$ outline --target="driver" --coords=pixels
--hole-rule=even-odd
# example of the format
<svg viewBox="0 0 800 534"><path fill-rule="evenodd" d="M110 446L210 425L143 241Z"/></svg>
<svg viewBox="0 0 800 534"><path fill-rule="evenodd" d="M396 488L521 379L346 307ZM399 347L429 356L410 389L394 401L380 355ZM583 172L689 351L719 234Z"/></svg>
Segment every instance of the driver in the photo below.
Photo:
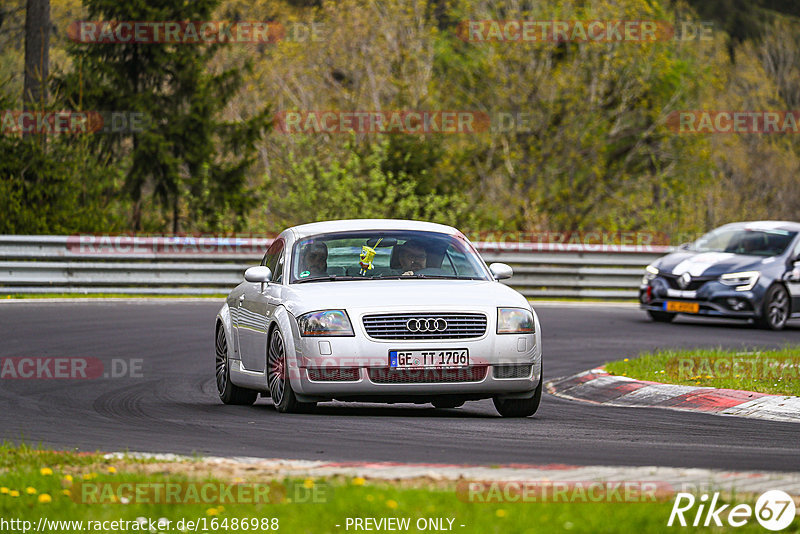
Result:
<svg viewBox="0 0 800 534"><path fill-rule="evenodd" d="M301 272L300 276L304 277L327 276L327 264L328 250L326 245L322 242L312 242L303 247L301 255Z"/></svg>
<svg viewBox="0 0 800 534"><path fill-rule="evenodd" d="M410 241L406 241L400 248L398 255L398 259L403 275L413 275L415 272L426 268L427 254L425 248L416 242Z"/></svg>

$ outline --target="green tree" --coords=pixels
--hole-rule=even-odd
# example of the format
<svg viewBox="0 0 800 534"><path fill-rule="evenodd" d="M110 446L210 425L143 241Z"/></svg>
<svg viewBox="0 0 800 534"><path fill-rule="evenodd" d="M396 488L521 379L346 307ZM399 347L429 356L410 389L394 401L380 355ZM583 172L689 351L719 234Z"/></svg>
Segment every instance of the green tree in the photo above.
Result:
<svg viewBox="0 0 800 534"><path fill-rule="evenodd" d="M143 131L128 131L96 136L95 148L100 152L112 152L118 160L126 160L125 190L132 201L131 227L140 231L145 224L147 196L152 196L162 213L161 221L155 221L155 229L169 221L172 231L238 229L252 203L244 192L247 170L255 159L254 145L268 125L267 108L252 110L248 117L225 120L222 112L240 88L246 63L214 73L212 62L222 44L142 43L132 41L124 43L76 43L69 48L75 69L60 77L58 87L62 95L78 109L109 110L143 114L148 118ZM167 0L154 4L146 2L119 2L115 0L85 0L90 20L143 21L211 21L219 0Z"/></svg>

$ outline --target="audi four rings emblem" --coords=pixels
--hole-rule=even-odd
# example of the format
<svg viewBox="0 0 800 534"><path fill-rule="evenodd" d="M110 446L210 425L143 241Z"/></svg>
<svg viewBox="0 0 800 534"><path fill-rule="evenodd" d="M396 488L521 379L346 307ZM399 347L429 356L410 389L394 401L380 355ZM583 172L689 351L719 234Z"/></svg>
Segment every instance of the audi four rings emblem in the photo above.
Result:
<svg viewBox="0 0 800 534"><path fill-rule="evenodd" d="M449 324L442 318L412 318L407 321L406 324L407 329L412 332L442 332L446 330Z"/></svg>

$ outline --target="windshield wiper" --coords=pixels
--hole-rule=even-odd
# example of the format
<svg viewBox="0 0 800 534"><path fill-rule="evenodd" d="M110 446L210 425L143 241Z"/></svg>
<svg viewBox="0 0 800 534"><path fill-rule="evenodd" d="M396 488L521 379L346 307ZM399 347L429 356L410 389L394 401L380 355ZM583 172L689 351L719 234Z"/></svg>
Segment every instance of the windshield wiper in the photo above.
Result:
<svg viewBox="0 0 800 534"><path fill-rule="evenodd" d="M319 282L322 281L343 281L362 280L370 278L352 276L338 275L330 275L326 276L322 276L311 278L306 278L297 280L293 283Z"/></svg>

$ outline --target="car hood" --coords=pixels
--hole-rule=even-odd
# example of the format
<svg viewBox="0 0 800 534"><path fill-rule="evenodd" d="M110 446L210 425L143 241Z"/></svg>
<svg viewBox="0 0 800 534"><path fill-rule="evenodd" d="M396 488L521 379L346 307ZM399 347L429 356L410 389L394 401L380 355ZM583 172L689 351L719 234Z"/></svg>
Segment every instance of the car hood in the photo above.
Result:
<svg viewBox="0 0 800 534"><path fill-rule="evenodd" d="M654 266L658 268L660 272L667 274L681 275L687 271L692 277L709 276L717 276L727 273L752 270L760 270L763 265L775 262L777 257L766 257L730 253L714 252L679 251L670 254L655 262Z"/></svg>
<svg viewBox="0 0 800 534"><path fill-rule="evenodd" d="M484 310L500 306L519 307L529 307L527 299L518 292L499 282L466 280L411 280L330 281L288 285L284 301L289 311L295 316L310 311L326 309L345 309L353 311L393 311L428 310L432 309L457 311Z"/></svg>

